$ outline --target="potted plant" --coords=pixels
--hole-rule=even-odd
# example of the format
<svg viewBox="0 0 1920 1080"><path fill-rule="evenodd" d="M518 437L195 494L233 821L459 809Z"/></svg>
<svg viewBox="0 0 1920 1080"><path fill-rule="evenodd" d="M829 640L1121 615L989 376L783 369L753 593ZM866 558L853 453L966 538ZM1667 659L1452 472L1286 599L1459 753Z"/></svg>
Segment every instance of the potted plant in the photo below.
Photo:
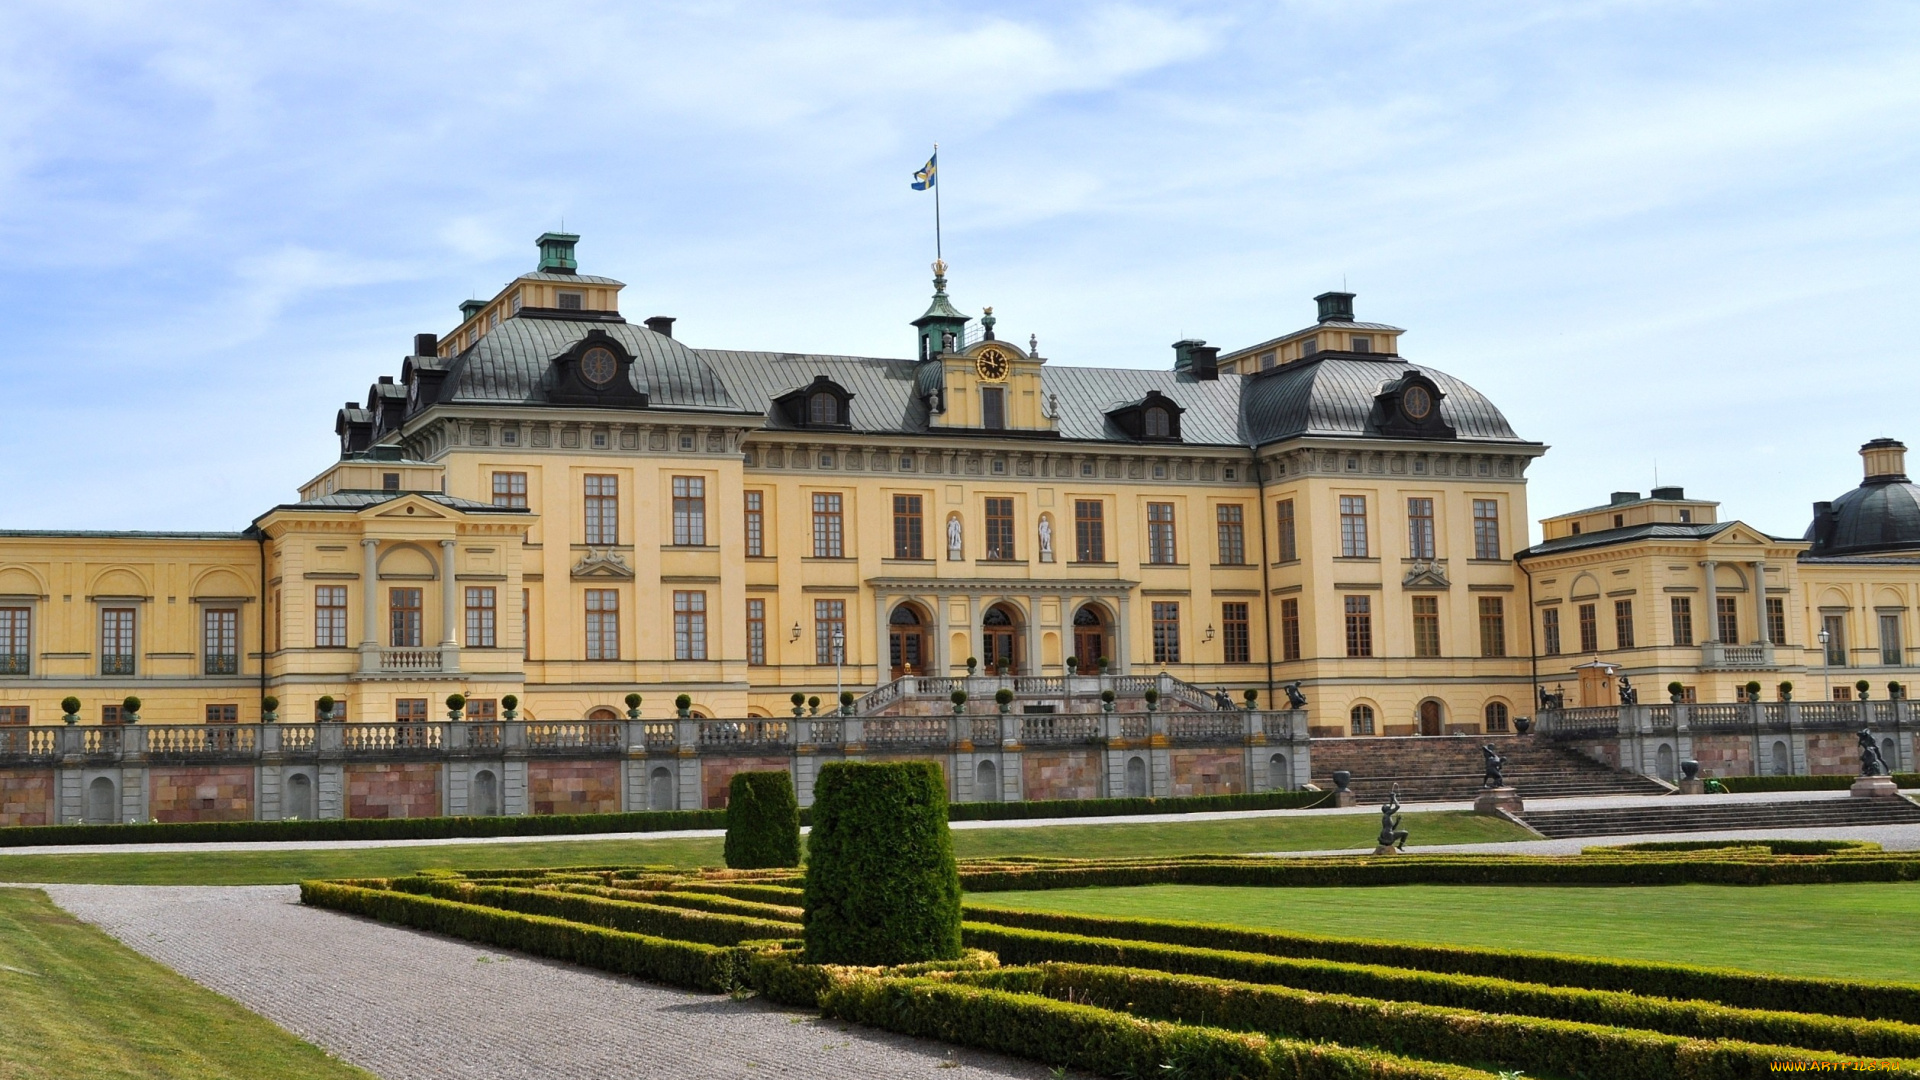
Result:
<svg viewBox="0 0 1920 1080"><path fill-rule="evenodd" d="M1072 676L1077 674L1078 666L1078 659L1074 656L1068 656L1065 661L1068 675Z"/></svg>
<svg viewBox="0 0 1920 1080"><path fill-rule="evenodd" d="M816 695L807 697L807 704L809 712L808 715L817 715L820 702L820 698Z"/></svg>
<svg viewBox="0 0 1920 1080"><path fill-rule="evenodd" d="M69 696L62 699L60 705L64 713L63 718L64 723L70 726L78 723L79 719L78 714L82 706L81 700L74 696Z"/></svg>
<svg viewBox="0 0 1920 1080"><path fill-rule="evenodd" d="M852 691L842 690L839 698L841 715L846 716L852 715L856 696Z"/></svg>
<svg viewBox="0 0 1920 1080"><path fill-rule="evenodd" d="M1870 683L1865 679L1861 679L1855 682L1855 688L1858 693L1860 701L1866 702L1869 698Z"/></svg>
<svg viewBox="0 0 1920 1080"><path fill-rule="evenodd" d="M1102 702L1102 711L1108 713L1114 712L1115 708L1115 692L1109 688L1101 691L1100 698Z"/></svg>
<svg viewBox="0 0 1920 1080"><path fill-rule="evenodd" d="M642 695L636 692L627 694L624 701L628 708L628 720L637 720L641 718L640 708L643 700Z"/></svg>
<svg viewBox="0 0 1920 1080"><path fill-rule="evenodd" d="M1671 703L1676 704L1681 703L1684 693L1684 685L1678 681L1672 681L1667 686L1667 690L1669 694Z"/></svg>
<svg viewBox="0 0 1920 1080"><path fill-rule="evenodd" d="M1159 691L1155 688L1149 687L1143 695L1148 713L1157 711L1157 703L1160 697Z"/></svg>
<svg viewBox="0 0 1920 1080"><path fill-rule="evenodd" d="M315 701L317 721L328 722L333 719L333 712L336 701L331 695L323 695Z"/></svg>
<svg viewBox="0 0 1920 1080"><path fill-rule="evenodd" d="M277 715L276 711L279 705L279 698L272 696L267 696L262 698L261 704L262 708L262 723L272 723L277 721Z"/></svg>
<svg viewBox="0 0 1920 1080"><path fill-rule="evenodd" d="M973 677L978 666L978 661L976 657L970 656L966 659L965 664L968 673L968 677Z"/></svg>
<svg viewBox="0 0 1920 1080"><path fill-rule="evenodd" d="M1778 697L1781 702L1790 702L1792 699L1793 683L1790 681L1783 681L1778 684Z"/></svg>
<svg viewBox="0 0 1920 1080"><path fill-rule="evenodd" d="M445 701L448 712L449 721L459 721L465 718L466 697L458 692L448 696Z"/></svg>
<svg viewBox="0 0 1920 1080"><path fill-rule="evenodd" d="M130 695L123 699L121 721L126 724L135 724L139 722L139 710L142 705L141 699L136 696Z"/></svg>
<svg viewBox="0 0 1920 1080"><path fill-rule="evenodd" d="M1756 680L1747 682L1745 688L1748 702L1757 702L1760 700L1761 684Z"/></svg>
<svg viewBox="0 0 1920 1080"><path fill-rule="evenodd" d="M1253 688L1250 688L1244 691L1245 709L1250 712L1256 710L1258 705L1259 691Z"/></svg>
<svg viewBox="0 0 1920 1080"><path fill-rule="evenodd" d="M1003 687L996 691L995 700L1001 714L1007 714L1010 710L1010 706L1014 698L1013 690Z"/></svg>
<svg viewBox="0 0 1920 1080"><path fill-rule="evenodd" d="M503 710L502 718L507 721L514 721L517 717L517 708L519 701L516 695L509 694L500 699Z"/></svg>
<svg viewBox="0 0 1920 1080"><path fill-rule="evenodd" d="M790 701L792 705L792 713L796 718L804 716L805 695L800 692L794 692L790 697Z"/></svg>
<svg viewBox="0 0 1920 1080"><path fill-rule="evenodd" d="M963 689L955 689L950 696L955 715L965 714L965 705L968 699L968 693Z"/></svg>
<svg viewBox="0 0 1920 1080"><path fill-rule="evenodd" d="M1010 657L999 657L996 662L997 673L1001 678L1005 678L1010 674L1011 668L1011 661Z"/></svg>
<svg viewBox="0 0 1920 1080"><path fill-rule="evenodd" d="M1904 688L1903 684L1897 681L1890 681L1887 688L1888 692L1888 699L1893 701L1902 700L1904 697Z"/></svg>
<svg viewBox="0 0 1920 1080"><path fill-rule="evenodd" d="M1099 674L1104 676L1110 667L1110 661L1106 656L1097 657L1096 664Z"/></svg>
<svg viewBox="0 0 1920 1080"><path fill-rule="evenodd" d="M675 697L675 705L677 716L682 719L692 718L690 709L692 702L690 695L683 693Z"/></svg>

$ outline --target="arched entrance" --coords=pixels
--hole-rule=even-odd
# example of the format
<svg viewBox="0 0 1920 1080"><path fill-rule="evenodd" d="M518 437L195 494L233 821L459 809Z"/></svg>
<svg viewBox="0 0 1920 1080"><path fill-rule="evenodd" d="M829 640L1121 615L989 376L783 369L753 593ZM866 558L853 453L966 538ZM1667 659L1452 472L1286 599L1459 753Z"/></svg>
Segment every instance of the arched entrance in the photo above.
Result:
<svg viewBox="0 0 1920 1080"><path fill-rule="evenodd" d="M916 604L904 603L894 609L889 619L889 651L891 675L895 679L910 674L927 674L927 659L930 654L926 629L927 620Z"/></svg>
<svg viewBox="0 0 1920 1080"><path fill-rule="evenodd" d="M89 824L111 824L118 821L118 798L115 784L110 778L102 776L94 779L88 784L85 808L85 821Z"/></svg>
<svg viewBox="0 0 1920 1080"><path fill-rule="evenodd" d="M1087 604L1080 607L1073 616L1073 656L1078 660L1078 670L1083 673L1098 673L1098 660L1104 657L1110 660L1109 627L1104 613L1097 605Z"/></svg>
<svg viewBox="0 0 1920 1080"><path fill-rule="evenodd" d="M1021 673L1019 613L1008 604L1000 603L989 608L982 618L982 662L987 673L996 673L1004 661L1010 674Z"/></svg>
<svg viewBox="0 0 1920 1080"><path fill-rule="evenodd" d="M976 801L991 802L999 800L999 783L996 766L989 761L981 761L976 765L975 776Z"/></svg>
<svg viewBox="0 0 1920 1080"><path fill-rule="evenodd" d="M1443 713L1441 703L1436 700L1429 699L1421 702L1419 706L1419 733L1424 736L1437 736L1443 734Z"/></svg>
<svg viewBox="0 0 1920 1080"><path fill-rule="evenodd" d="M616 720L620 718L620 714L616 710L606 707L599 707L592 710L587 714L586 719L595 721Z"/></svg>

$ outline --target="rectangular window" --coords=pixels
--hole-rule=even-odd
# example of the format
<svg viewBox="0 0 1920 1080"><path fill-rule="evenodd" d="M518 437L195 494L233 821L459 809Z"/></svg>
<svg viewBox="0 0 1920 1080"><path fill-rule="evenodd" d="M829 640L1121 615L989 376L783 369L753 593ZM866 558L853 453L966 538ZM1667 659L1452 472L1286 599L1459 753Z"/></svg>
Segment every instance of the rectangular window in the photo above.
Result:
<svg viewBox="0 0 1920 1080"><path fill-rule="evenodd" d="M101 611L101 675L132 675L135 669L135 608L108 608Z"/></svg>
<svg viewBox="0 0 1920 1080"><path fill-rule="evenodd" d="M400 723L423 723L432 720L428 707L428 698L402 698L395 701L395 722Z"/></svg>
<svg viewBox="0 0 1920 1080"><path fill-rule="evenodd" d="M1375 713L1371 706L1363 704L1353 706L1350 712L1350 733L1355 736L1370 735L1375 734Z"/></svg>
<svg viewBox="0 0 1920 1080"><path fill-rule="evenodd" d="M895 559L919 560L924 558L922 497L918 495L894 495L893 500L894 553Z"/></svg>
<svg viewBox="0 0 1920 1080"><path fill-rule="evenodd" d="M1622 599L1615 601L1616 648L1627 649L1635 647L1635 641L1632 600Z"/></svg>
<svg viewBox="0 0 1920 1080"><path fill-rule="evenodd" d="M400 486L401 474L393 472L383 473L382 490L385 492L396 492L400 490Z"/></svg>
<svg viewBox="0 0 1920 1080"><path fill-rule="evenodd" d="M1339 501L1341 531L1342 557L1368 557L1366 498L1362 496L1340 496Z"/></svg>
<svg viewBox="0 0 1920 1080"><path fill-rule="evenodd" d="M746 613L747 645L747 663L753 666L761 666L766 664L766 624L765 599L747 599Z"/></svg>
<svg viewBox="0 0 1920 1080"><path fill-rule="evenodd" d="M494 472L491 477L492 491L492 505L502 507L528 507L527 494L527 474L523 472Z"/></svg>
<svg viewBox="0 0 1920 1080"><path fill-rule="evenodd" d="M1766 599L1766 608L1769 631L1769 640L1776 645L1784 645L1786 641L1786 620L1784 608L1784 597L1771 597Z"/></svg>
<svg viewBox="0 0 1920 1080"><path fill-rule="evenodd" d="M983 387L981 391L982 415L982 427L989 430L1003 430L1006 426L1004 389L999 387Z"/></svg>
<svg viewBox="0 0 1920 1080"><path fill-rule="evenodd" d="M706 660L707 654L706 593L702 591L675 591L673 595L674 621L674 647L676 660Z"/></svg>
<svg viewBox="0 0 1920 1080"><path fill-rule="evenodd" d="M1291 498L1277 502L1278 546L1278 557L1281 562L1295 561L1298 557L1295 527L1294 503Z"/></svg>
<svg viewBox="0 0 1920 1080"><path fill-rule="evenodd" d="M234 609L210 609L203 610L203 673L207 675L233 675L239 672L238 639L239 612Z"/></svg>
<svg viewBox="0 0 1920 1080"><path fill-rule="evenodd" d="M1372 338L1368 335L1356 335L1350 337L1350 348L1353 353L1371 353Z"/></svg>
<svg viewBox="0 0 1920 1080"><path fill-rule="evenodd" d="M1896 614L1884 614L1879 617L1881 664L1896 666L1904 663L1900 616Z"/></svg>
<svg viewBox="0 0 1920 1080"><path fill-rule="evenodd" d="M31 609L24 607L12 608L0 608L0 675L25 675L30 673L30 645Z"/></svg>
<svg viewBox="0 0 1920 1080"><path fill-rule="evenodd" d="M124 723L121 705L102 705L102 723L106 725L116 725Z"/></svg>
<svg viewBox="0 0 1920 1080"><path fill-rule="evenodd" d="M673 477L671 483L672 490L673 542L675 546L704 546L706 542L705 515L705 480L701 477Z"/></svg>
<svg viewBox="0 0 1920 1080"><path fill-rule="evenodd" d="M586 603L587 660L618 660L620 655L619 610L619 596L617 590L586 590Z"/></svg>
<svg viewBox="0 0 1920 1080"><path fill-rule="evenodd" d="M1825 651L1825 663L1829 666L1847 666L1847 650L1845 638L1845 616L1836 614L1822 616L1822 625L1826 636Z"/></svg>
<svg viewBox="0 0 1920 1080"><path fill-rule="evenodd" d="M1148 562L1152 564L1177 564L1175 538L1174 504L1169 503L1155 503L1147 503L1148 533Z"/></svg>
<svg viewBox="0 0 1920 1080"><path fill-rule="evenodd" d="M609 546L618 544L618 478L610 475L588 475L584 477L585 507L585 543L589 545Z"/></svg>
<svg viewBox="0 0 1920 1080"><path fill-rule="evenodd" d="M465 643L468 648L496 648L496 635L497 593L494 587L468 587L464 589L465 599Z"/></svg>
<svg viewBox="0 0 1920 1080"><path fill-rule="evenodd" d="M1245 549L1243 507L1239 504L1224 504L1217 507L1218 561L1224 565L1241 565L1245 563Z"/></svg>
<svg viewBox="0 0 1920 1080"><path fill-rule="evenodd" d="M1677 596L1670 598L1671 620L1674 646L1692 646L1695 642L1690 597Z"/></svg>
<svg viewBox="0 0 1920 1080"><path fill-rule="evenodd" d="M1545 655L1559 655L1561 651L1559 608L1547 608L1541 612L1543 651Z"/></svg>
<svg viewBox="0 0 1920 1080"><path fill-rule="evenodd" d="M991 560L1010 560L1015 558L1014 500L1010 498L990 498L984 499L985 513L985 558Z"/></svg>
<svg viewBox="0 0 1920 1080"><path fill-rule="evenodd" d="M347 617L348 589L344 586L320 586L315 588L315 646L321 648L346 648L348 643Z"/></svg>
<svg viewBox="0 0 1920 1080"><path fill-rule="evenodd" d="M1586 653L1598 652L1597 612L1596 604L1579 604L1578 613L1580 644L1580 651Z"/></svg>
<svg viewBox="0 0 1920 1080"><path fill-rule="evenodd" d="M1370 597L1362 595L1349 595L1344 597L1344 603L1347 656L1357 658L1373 656Z"/></svg>
<svg viewBox="0 0 1920 1080"><path fill-rule="evenodd" d="M557 303L560 310L583 310L583 294L576 291L558 291L557 296Z"/></svg>
<svg viewBox="0 0 1920 1080"><path fill-rule="evenodd" d="M1076 561L1086 563L1105 563L1103 502L1096 500L1075 500L1075 527Z"/></svg>
<svg viewBox="0 0 1920 1080"><path fill-rule="evenodd" d="M1489 658L1503 657L1507 655L1504 619L1504 602L1501 597L1482 597L1478 601L1478 613L1480 634L1481 656Z"/></svg>
<svg viewBox="0 0 1920 1080"><path fill-rule="evenodd" d="M1179 602L1165 602L1155 601L1151 607L1153 662L1157 664L1176 664L1180 662L1179 617Z"/></svg>
<svg viewBox="0 0 1920 1080"><path fill-rule="evenodd" d="M1250 659L1249 607L1246 602L1227 602L1222 605L1223 646L1223 663L1248 663Z"/></svg>
<svg viewBox="0 0 1920 1080"><path fill-rule="evenodd" d="M497 699L468 699L465 704L465 715L468 721L484 723L498 722L498 704Z"/></svg>
<svg viewBox="0 0 1920 1080"><path fill-rule="evenodd" d="M1413 596L1412 600L1414 655L1421 658L1440 657L1440 633L1437 596Z"/></svg>
<svg viewBox="0 0 1920 1080"><path fill-rule="evenodd" d="M1281 629L1283 660L1300 660L1302 653L1302 648L1299 603L1297 598L1282 599L1281 608Z"/></svg>
<svg viewBox="0 0 1920 1080"><path fill-rule="evenodd" d="M816 664L827 665L836 663L837 656L844 662L843 651L845 647L845 600L815 600L814 607L816 647Z"/></svg>
<svg viewBox="0 0 1920 1080"><path fill-rule="evenodd" d="M1722 596L1716 598L1717 604L1717 622L1718 640L1725 644L1738 644L1740 640L1738 621L1738 601L1736 597Z"/></svg>
<svg viewBox="0 0 1920 1080"><path fill-rule="evenodd" d="M1497 560L1501 558L1501 551L1498 501L1475 499L1472 504L1474 527L1475 558L1481 560Z"/></svg>
<svg viewBox="0 0 1920 1080"><path fill-rule="evenodd" d="M0 706L0 726L15 726L26 725L30 723L30 706Z"/></svg>
<svg viewBox="0 0 1920 1080"><path fill-rule="evenodd" d="M238 708L237 704L209 704L204 707L205 722L209 724L235 724L239 722Z"/></svg>
<svg viewBox="0 0 1920 1080"><path fill-rule="evenodd" d="M842 496L838 493L815 493L812 497L813 529L813 556L820 558L843 558Z"/></svg>
<svg viewBox="0 0 1920 1080"><path fill-rule="evenodd" d="M1408 498L1409 558L1430 560L1435 558L1435 538L1433 498Z"/></svg>
<svg viewBox="0 0 1920 1080"><path fill-rule="evenodd" d="M745 535L746 557L761 557L765 555L764 540L764 524L763 493L759 491L749 491L744 494Z"/></svg>
<svg viewBox="0 0 1920 1080"><path fill-rule="evenodd" d="M418 588L390 588L389 593L390 635L390 646L397 648L418 648L422 646L423 636L423 591Z"/></svg>

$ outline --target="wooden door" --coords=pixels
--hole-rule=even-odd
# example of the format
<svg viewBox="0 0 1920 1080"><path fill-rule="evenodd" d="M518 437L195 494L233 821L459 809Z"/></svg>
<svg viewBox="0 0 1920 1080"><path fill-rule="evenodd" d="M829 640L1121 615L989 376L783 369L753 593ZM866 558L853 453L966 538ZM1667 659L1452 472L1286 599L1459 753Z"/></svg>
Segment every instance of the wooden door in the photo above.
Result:
<svg viewBox="0 0 1920 1080"><path fill-rule="evenodd" d="M1421 703L1419 707L1420 731L1421 735L1429 735L1436 736L1442 734L1442 721L1440 704L1436 701L1428 700Z"/></svg>
<svg viewBox="0 0 1920 1080"><path fill-rule="evenodd" d="M895 626L890 630L889 639L891 677L898 678L908 674L922 675L926 674L925 658L926 650L925 636L917 626Z"/></svg>
<svg viewBox="0 0 1920 1080"><path fill-rule="evenodd" d="M1008 661L1008 671L1018 674L1020 667L1016 647L1016 631L1010 627L987 626L983 631L984 647L986 655L982 658L988 673L997 673L1001 660Z"/></svg>

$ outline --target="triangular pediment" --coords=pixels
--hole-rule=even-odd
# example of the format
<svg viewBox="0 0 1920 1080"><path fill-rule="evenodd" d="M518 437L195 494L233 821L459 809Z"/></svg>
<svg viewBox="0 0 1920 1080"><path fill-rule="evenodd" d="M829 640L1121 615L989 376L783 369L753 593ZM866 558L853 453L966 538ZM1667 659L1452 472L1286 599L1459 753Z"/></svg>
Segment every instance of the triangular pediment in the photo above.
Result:
<svg viewBox="0 0 1920 1080"><path fill-rule="evenodd" d="M1772 538L1737 520L1708 540L1709 545L1714 547L1733 546L1741 547L1770 545L1776 542Z"/></svg>
<svg viewBox="0 0 1920 1080"><path fill-rule="evenodd" d="M446 511L429 500L410 495L384 504L370 516L382 518L404 517L416 520L445 519L451 515Z"/></svg>

